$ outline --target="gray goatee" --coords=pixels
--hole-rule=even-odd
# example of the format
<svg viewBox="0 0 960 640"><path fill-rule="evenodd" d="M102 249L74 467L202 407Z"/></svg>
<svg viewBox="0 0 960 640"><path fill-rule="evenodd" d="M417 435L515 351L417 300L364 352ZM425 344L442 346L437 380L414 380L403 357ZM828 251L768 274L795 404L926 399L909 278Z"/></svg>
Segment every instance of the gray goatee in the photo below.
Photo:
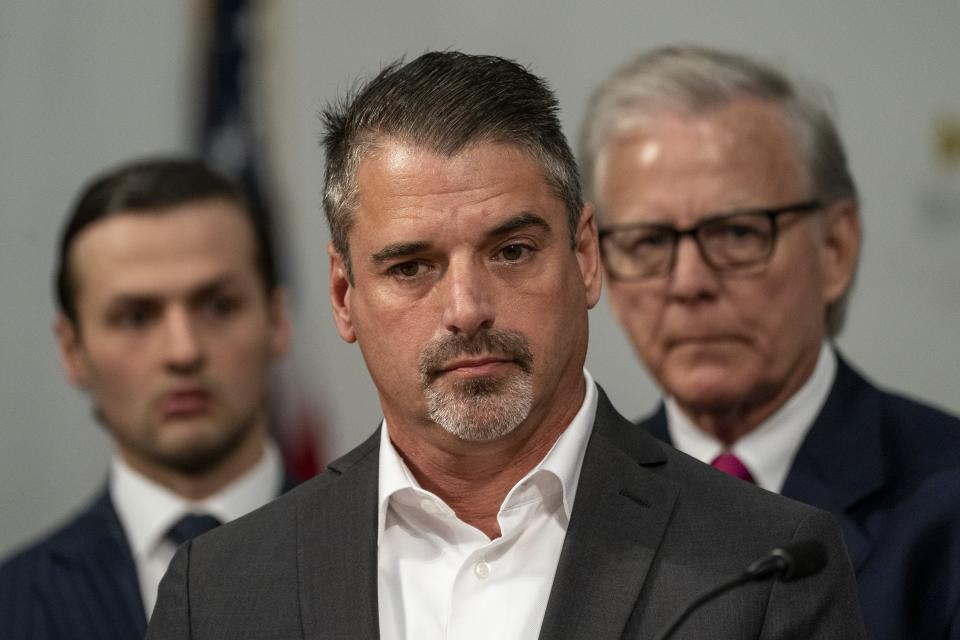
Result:
<svg viewBox="0 0 960 640"><path fill-rule="evenodd" d="M512 432L529 414L533 403L532 356L527 339L520 333L496 330L486 330L469 337L459 334L453 334L430 341L421 354L419 372L430 418L448 432L466 441L492 441ZM485 376L443 383L439 380L441 368L448 362L462 356L474 356L482 354L507 358L516 365L516 370L502 377Z"/></svg>

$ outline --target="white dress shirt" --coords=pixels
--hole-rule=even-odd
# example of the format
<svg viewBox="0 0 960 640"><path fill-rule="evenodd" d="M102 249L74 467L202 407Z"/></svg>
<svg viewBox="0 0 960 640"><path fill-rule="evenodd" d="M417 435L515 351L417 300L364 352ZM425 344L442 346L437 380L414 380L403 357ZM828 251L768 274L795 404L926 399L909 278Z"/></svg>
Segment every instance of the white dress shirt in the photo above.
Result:
<svg viewBox="0 0 960 640"><path fill-rule="evenodd" d="M780 492L793 461L808 431L827 399L835 377L837 365L836 356L826 341L822 347L813 373L800 389L778 410L765 421L736 441L729 450L741 460L753 476L758 486L773 492ZM680 409L673 398L667 398L665 402L669 433L674 447L708 464L727 448L722 442L695 426Z"/></svg>
<svg viewBox="0 0 960 640"><path fill-rule="evenodd" d="M389 440L386 422L382 426L379 459L378 574L380 635L383 640L483 639L514 640L537 638L572 510L583 457L596 415L597 393L592 377L584 370L586 393L579 411L542 461L509 491L497 515L502 536L492 541L483 532L460 520L442 499L421 488Z"/></svg>
<svg viewBox="0 0 960 640"><path fill-rule="evenodd" d="M110 496L126 535L136 567L145 610L149 619L156 601L159 583L176 551L176 545L165 538L167 531L183 516L189 513L209 514L224 522L235 519L267 503L281 492L284 479L284 469L279 451L273 441L267 441L263 454L255 466L222 490L205 500L197 502L187 500L149 479L130 467L118 454L112 457L109 479Z"/></svg>

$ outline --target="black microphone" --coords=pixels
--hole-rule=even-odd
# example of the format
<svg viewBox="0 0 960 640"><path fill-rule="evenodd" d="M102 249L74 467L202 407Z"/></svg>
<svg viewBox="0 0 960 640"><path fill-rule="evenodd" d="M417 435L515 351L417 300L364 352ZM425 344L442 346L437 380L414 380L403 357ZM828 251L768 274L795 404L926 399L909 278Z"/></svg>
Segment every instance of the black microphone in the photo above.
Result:
<svg viewBox="0 0 960 640"><path fill-rule="evenodd" d="M784 582L801 579L818 573L826 566L828 559L827 549L820 541L811 539L798 541L776 548L748 566L742 574L715 587L701 595L678 614L658 637L661 640L668 640L689 616L700 607L720 595L743 584L775 578Z"/></svg>

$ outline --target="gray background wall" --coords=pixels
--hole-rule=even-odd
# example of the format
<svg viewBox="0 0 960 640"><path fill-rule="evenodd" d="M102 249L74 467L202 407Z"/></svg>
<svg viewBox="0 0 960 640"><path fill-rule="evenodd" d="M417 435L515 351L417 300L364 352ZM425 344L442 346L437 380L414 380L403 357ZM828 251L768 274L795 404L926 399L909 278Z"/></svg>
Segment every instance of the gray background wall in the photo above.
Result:
<svg viewBox="0 0 960 640"><path fill-rule="evenodd" d="M863 195L866 245L848 327L839 342L843 350L876 380L959 412L960 209L935 215L923 206L937 175L932 122L944 112L960 113L960 3L950 0L904 3L851 0L844 2L784 2L732 0L722 3L620 0L603 3L516 0L369 2L358 0L272 3L258 32L264 53L259 71L261 103L276 180L288 212L290 250L297 269L295 298L298 326L295 368L325 411L328 452L335 457L366 436L379 418L376 399L355 346L342 344L332 327L326 297L326 232L318 206L323 160L317 146L319 105L394 58L448 47L515 58L550 80L563 106L562 119L569 136L577 131L587 95L603 75L638 49L682 40L734 48L768 57L833 88L839 121ZM93 172L140 153L189 149L196 60L195 2L100 0L74 2L1 0L0 5L0 341L0 555L64 517L102 484L111 444L91 418L87 401L63 380L52 338L50 280L57 229L77 189ZM656 392L602 303L593 313L589 368L626 415L640 415L655 404Z"/></svg>

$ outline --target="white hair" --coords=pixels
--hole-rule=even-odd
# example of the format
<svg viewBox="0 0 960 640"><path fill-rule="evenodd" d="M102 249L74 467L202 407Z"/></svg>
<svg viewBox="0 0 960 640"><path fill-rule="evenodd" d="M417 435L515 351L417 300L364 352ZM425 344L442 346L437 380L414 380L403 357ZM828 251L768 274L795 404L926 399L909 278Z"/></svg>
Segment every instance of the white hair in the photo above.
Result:
<svg viewBox="0 0 960 640"><path fill-rule="evenodd" d="M606 148L621 134L639 130L647 120L665 112L681 112L697 115L725 106L738 99L753 98L774 103L781 108L798 156L806 170L805 178L815 197L826 203L846 199L857 202L857 190L849 170L845 152L828 107L829 94L824 88L809 82L794 80L770 65L743 55L695 46L673 46L643 53L615 71L592 95L580 133L579 150L583 181L588 198L596 201L596 185L604 169ZM852 282L843 295L825 310L828 335L835 336L842 330Z"/></svg>

